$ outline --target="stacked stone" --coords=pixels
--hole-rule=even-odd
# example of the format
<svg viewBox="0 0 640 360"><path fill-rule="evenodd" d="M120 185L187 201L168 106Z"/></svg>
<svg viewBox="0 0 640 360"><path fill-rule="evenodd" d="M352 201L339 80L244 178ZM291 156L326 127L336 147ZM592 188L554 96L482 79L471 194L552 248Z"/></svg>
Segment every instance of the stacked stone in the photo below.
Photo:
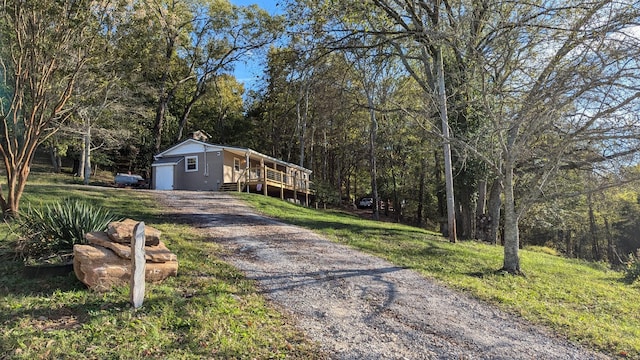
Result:
<svg viewBox="0 0 640 360"><path fill-rule="evenodd" d="M106 232L91 232L84 235L88 245L74 245L74 271L79 280L92 289L98 291L106 291L115 286L129 284L131 276L131 240L134 235L133 230L138 221L127 219L120 222L114 222L110 223ZM145 225L145 282L155 283L160 282L170 276L176 276L178 267L177 256L168 249L160 239L161 231Z"/></svg>

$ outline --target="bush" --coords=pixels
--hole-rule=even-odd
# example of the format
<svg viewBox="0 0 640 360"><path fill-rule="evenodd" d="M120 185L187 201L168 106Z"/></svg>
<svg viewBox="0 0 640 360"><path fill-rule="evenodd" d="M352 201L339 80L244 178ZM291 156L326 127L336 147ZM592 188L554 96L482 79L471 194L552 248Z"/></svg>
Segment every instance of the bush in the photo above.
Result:
<svg viewBox="0 0 640 360"><path fill-rule="evenodd" d="M84 234L93 231L105 231L110 222L118 219L108 211L78 200L66 199L41 208L28 207L21 215L17 222L17 231L21 239L19 243L19 250L24 258L38 258L72 251L74 244L85 244Z"/></svg>
<svg viewBox="0 0 640 360"><path fill-rule="evenodd" d="M640 276L640 251L634 255L633 253L628 255L628 260L625 265L626 265L624 269L625 275L625 280L630 283L632 283L637 280Z"/></svg>

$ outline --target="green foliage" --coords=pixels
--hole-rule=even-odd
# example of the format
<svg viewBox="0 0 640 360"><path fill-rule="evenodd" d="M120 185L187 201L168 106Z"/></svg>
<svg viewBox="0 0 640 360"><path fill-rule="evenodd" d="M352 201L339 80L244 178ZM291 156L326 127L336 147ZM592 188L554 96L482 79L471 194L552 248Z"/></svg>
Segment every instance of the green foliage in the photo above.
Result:
<svg viewBox="0 0 640 360"><path fill-rule="evenodd" d="M70 252L75 244L85 243L84 234L93 231L104 231L109 223L117 219L107 210L76 199L65 199L65 200L46 205L40 209L30 205L17 221L17 231L22 237L20 244L20 249L24 257L31 258L63 252Z"/></svg>
<svg viewBox="0 0 640 360"><path fill-rule="evenodd" d="M316 198L319 203L330 205L339 205L340 201L339 193L330 183L320 181L315 183L316 191Z"/></svg>
<svg viewBox="0 0 640 360"><path fill-rule="evenodd" d="M627 262L625 264L624 270L625 274L625 278L627 282L632 283L636 281L640 276L640 252L635 254L629 254Z"/></svg>

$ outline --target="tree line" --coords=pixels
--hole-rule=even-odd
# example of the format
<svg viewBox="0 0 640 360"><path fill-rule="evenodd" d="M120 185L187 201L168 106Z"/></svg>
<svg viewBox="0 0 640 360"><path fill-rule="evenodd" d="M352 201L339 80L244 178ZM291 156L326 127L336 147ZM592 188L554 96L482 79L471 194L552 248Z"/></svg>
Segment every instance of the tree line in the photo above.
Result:
<svg viewBox="0 0 640 360"><path fill-rule="evenodd" d="M351 204L362 196L374 197L374 217L386 215L401 221L446 232L450 239L480 239L505 246L504 271L520 273L519 250L524 245L549 245L569 256L621 264L640 246L635 234L639 202L637 154L640 136L640 2L631 0L569 1L431 0L299 0L280 3L283 15L271 15L257 6L241 7L224 0L79 0L70 2L22 0L5 0L1 6L2 132L0 147L8 179L0 198L5 215L16 214L36 147L49 149L55 165L65 156L78 159L77 173L88 183L93 163L117 171L148 172L152 155L185 138L187 133L201 129L210 135L210 142L250 148L313 169L317 201L333 205ZM239 62L259 56L264 59L264 74L248 92L232 72Z"/></svg>

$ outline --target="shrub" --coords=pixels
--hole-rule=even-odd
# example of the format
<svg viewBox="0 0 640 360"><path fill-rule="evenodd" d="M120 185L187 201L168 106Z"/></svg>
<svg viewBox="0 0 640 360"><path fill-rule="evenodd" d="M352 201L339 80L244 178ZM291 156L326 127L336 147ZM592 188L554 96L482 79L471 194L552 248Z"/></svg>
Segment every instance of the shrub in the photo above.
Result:
<svg viewBox="0 0 640 360"><path fill-rule="evenodd" d="M93 231L104 231L110 222L117 220L109 211L78 200L67 199L41 208L29 207L21 215L17 222L17 231L21 239L19 243L19 250L25 258L37 258L72 251L73 245L85 243L84 234Z"/></svg>
<svg viewBox="0 0 640 360"><path fill-rule="evenodd" d="M634 255L635 254L629 254L628 259L625 265L626 265L624 269L625 275L625 280L630 283L632 283L640 277L640 251Z"/></svg>

